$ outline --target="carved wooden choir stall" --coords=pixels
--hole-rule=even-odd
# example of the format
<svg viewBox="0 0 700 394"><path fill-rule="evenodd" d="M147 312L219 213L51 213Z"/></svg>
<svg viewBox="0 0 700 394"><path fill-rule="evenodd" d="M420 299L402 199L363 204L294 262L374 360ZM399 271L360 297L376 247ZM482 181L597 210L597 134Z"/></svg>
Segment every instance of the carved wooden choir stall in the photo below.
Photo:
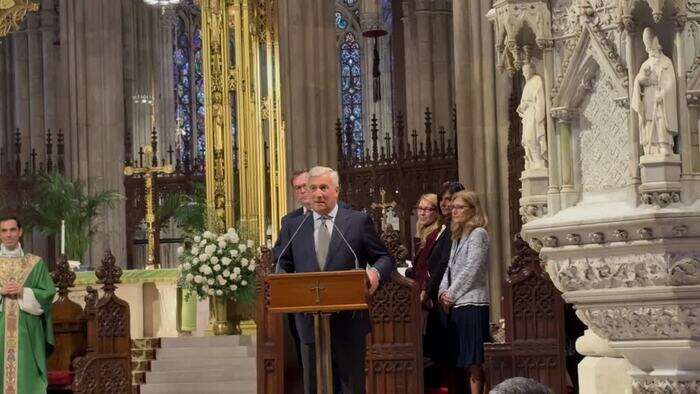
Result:
<svg viewBox="0 0 700 394"><path fill-rule="evenodd" d="M566 337L564 321L565 304L560 294L542 268L538 253L530 248L520 237L516 237L514 243L516 254L508 271L508 277L503 288L503 301L502 308L505 321L505 342L485 344L485 367L487 375L487 385L493 386L511 377L521 376L532 378L550 387L556 393L566 393Z"/></svg>
<svg viewBox="0 0 700 394"><path fill-rule="evenodd" d="M55 349L48 361L50 393L131 393L130 323L129 304L115 295L116 284L120 282L122 271L111 252L107 251L102 261L102 266L95 271L99 284L103 285L101 298L96 289L88 287L84 308L68 298L69 288L74 286L75 274L70 269L65 256L60 258L52 275L58 289L58 298L52 306L52 313L55 338Z"/></svg>
<svg viewBox="0 0 700 394"><path fill-rule="evenodd" d="M398 272L394 272L390 280L382 285L370 300L370 315L373 325L372 331L367 337L367 352L365 362L367 385L367 393L423 393L422 340L419 289L415 282L402 276ZM258 282L258 294L256 310L257 340L257 376L259 393L285 393L284 380L284 315L271 313L268 309L269 301L269 285L267 278L274 267L270 250L264 249L257 268ZM404 250L395 244L388 244L388 249L392 252ZM384 239L399 240L396 232L391 236L384 235ZM397 260L405 258L405 254L401 256L393 255Z"/></svg>

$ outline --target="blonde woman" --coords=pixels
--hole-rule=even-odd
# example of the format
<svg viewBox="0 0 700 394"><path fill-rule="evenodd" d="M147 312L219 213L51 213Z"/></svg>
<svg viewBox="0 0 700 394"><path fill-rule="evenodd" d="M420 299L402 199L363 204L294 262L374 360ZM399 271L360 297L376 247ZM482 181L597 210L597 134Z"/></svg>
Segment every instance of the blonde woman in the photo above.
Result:
<svg viewBox="0 0 700 394"><path fill-rule="evenodd" d="M476 193L472 191L462 191L453 195L452 204L452 246L447 269L440 286L440 304L448 315L448 333L451 351L450 360L453 366L465 371L472 393L482 393L484 376L482 365L484 361L484 342L489 341L489 299L487 266L489 243L489 238L486 230L487 220Z"/></svg>
<svg viewBox="0 0 700 394"><path fill-rule="evenodd" d="M415 247L415 253L413 261L414 269L412 272L412 278L418 282L421 290L421 303L428 301L426 295L426 288L429 276L428 258L436 242L439 233L442 228L442 223L437 196L436 194L425 194L420 197L416 208L417 216L416 230L417 240Z"/></svg>

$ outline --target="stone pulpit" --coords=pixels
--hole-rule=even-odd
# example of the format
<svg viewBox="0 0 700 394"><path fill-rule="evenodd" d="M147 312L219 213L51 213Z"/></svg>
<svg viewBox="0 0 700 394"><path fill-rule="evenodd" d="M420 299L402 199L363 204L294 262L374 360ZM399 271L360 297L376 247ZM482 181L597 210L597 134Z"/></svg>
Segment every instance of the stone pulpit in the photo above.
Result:
<svg viewBox="0 0 700 394"><path fill-rule="evenodd" d="M522 237L539 253L549 275L566 302L574 305L578 316L589 329L577 342L577 350L587 356L579 366L580 393L614 393L700 392L700 212L700 148L698 140L700 124L700 37L696 34L700 20L700 6L694 1L498 0L487 15L494 25L498 65L505 79L522 75L523 92L514 122L522 122L522 143L526 154L521 193Z"/></svg>

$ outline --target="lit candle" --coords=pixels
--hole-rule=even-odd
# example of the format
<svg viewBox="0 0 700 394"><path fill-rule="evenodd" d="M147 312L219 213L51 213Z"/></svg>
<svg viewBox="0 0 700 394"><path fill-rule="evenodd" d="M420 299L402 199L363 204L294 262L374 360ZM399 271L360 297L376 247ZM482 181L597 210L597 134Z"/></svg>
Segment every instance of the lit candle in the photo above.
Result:
<svg viewBox="0 0 700 394"><path fill-rule="evenodd" d="M65 222L63 219L61 222L61 254L65 254Z"/></svg>

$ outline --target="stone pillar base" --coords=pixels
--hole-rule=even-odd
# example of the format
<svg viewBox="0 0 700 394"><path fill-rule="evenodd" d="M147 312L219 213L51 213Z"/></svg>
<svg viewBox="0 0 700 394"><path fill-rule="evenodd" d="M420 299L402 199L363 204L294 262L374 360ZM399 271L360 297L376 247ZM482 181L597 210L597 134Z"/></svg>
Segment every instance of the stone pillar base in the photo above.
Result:
<svg viewBox="0 0 700 394"><path fill-rule="evenodd" d="M579 390L580 394L605 394L609 393L632 394L632 380L629 375L630 365L624 358L600 357L592 357L588 356L578 365L579 381Z"/></svg>
<svg viewBox="0 0 700 394"><path fill-rule="evenodd" d="M652 154L654 155L645 155L640 157L641 176L642 184L640 187L641 199L643 203L657 205L664 207L673 202L680 202L680 194L681 186L680 181L681 165L680 156L675 154L674 155Z"/></svg>
<svg viewBox="0 0 700 394"><path fill-rule="evenodd" d="M538 169L528 170L522 171L521 178L522 185L521 192L522 197L519 201L520 203L520 213L523 220L525 222L541 217L547 214L547 192L549 183L548 172L546 168Z"/></svg>

